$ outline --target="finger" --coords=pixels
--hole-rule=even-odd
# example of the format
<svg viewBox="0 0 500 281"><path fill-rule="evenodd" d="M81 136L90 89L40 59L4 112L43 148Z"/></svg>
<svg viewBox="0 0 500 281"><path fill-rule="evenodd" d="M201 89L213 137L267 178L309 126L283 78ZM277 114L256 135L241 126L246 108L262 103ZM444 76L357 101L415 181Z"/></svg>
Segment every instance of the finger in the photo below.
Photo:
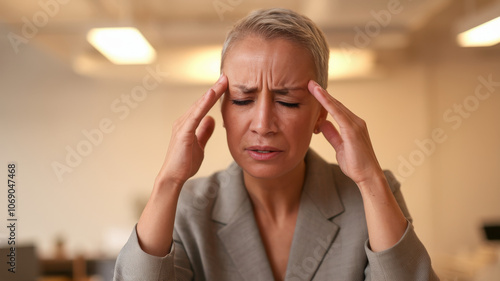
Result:
<svg viewBox="0 0 500 281"><path fill-rule="evenodd" d="M219 99L226 90L228 86L228 80L226 75L225 74L221 74L221 76L213 87L214 93L215 91L215 96L214 103Z"/></svg>
<svg viewBox="0 0 500 281"><path fill-rule="evenodd" d="M326 120L320 125L319 129L327 140L333 147L337 152L343 142L342 138L338 131L335 127L330 121Z"/></svg>
<svg viewBox="0 0 500 281"><path fill-rule="evenodd" d="M210 116L205 116L201 122L198 128L196 133L198 140L199 144L203 150L205 146L212 134L214 130L215 126L215 120Z"/></svg>
<svg viewBox="0 0 500 281"><path fill-rule="evenodd" d="M187 115L187 128L194 131L199 125L204 116L208 113L225 91L227 88L228 83L227 81L227 77L223 74L213 86L188 110Z"/></svg>
<svg viewBox="0 0 500 281"><path fill-rule="evenodd" d="M310 92L330 114L335 120L339 125L340 127L344 127L348 124L355 121L358 117L352 113L349 109L332 96L318 84L314 81L310 80L308 84L308 88Z"/></svg>
<svg viewBox="0 0 500 281"><path fill-rule="evenodd" d="M228 83L227 78L223 73L215 84L200 98L194 106L195 117L202 119L215 104L222 95L227 88Z"/></svg>

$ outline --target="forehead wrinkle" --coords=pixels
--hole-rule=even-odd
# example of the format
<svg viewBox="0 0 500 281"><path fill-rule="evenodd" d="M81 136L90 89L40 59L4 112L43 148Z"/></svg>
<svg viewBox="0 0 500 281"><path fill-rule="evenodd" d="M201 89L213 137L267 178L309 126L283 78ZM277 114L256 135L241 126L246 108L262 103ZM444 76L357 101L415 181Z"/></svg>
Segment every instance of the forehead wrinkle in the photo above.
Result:
<svg viewBox="0 0 500 281"><path fill-rule="evenodd" d="M259 77L260 73L259 68L255 63L248 63L243 71L242 70L243 75L237 75L236 81L230 85L230 88L235 88L243 92L247 92L256 90L260 88L259 83Z"/></svg>
<svg viewBox="0 0 500 281"><path fill-rule="evenodd" d="M298 91L305 91L306 89L305 87L299 86L285 86L281 87L276 87L269 90L276 91L278 93L283 94L283 91L291 92Z"/></svg>
<svg viewBox="0 0 500 281"><path fill-rule="evenodd" d="M296 71L293 67L296 59L300 59L289 54L284 54L280 53L280 48L276 48L267 44L256 48L255 44L250 44L253 48L243 56L237 56L234 48L228 55L227 62L235 60L236 65L233 66L239 68L238 80L231 86L235 89L245 92L251 90L261 91L263 87L270 91L279 93L279 90L285 90L293 92L298 92L307 91L307 80L300 71ZM235 46L247 46L241 42Z"/></svg>
<svg viewBox="0 0 500 281"><path fill-rule="evenodd" d="M278 60L277 60L276 56L272 56L272 60L269 60L269 64L267 68L267 88L271 91L275 92L274 91L285 88L286 81L284 81L287 77L286 73L286 69L287 68L283 69L283 63Z"/></svg>
<svg viewBox="0 0 500 281"><path fill-rule="evenodd" d="M292 67L289 63L289 61L277 60L273 59L268 70L269 71L268 78L268 90L287 90L291 91L296 90L302 90L307 89L306 81L304 86L300 85L304 83L302 77L298 76L299 74L290 67Z"/></svg>

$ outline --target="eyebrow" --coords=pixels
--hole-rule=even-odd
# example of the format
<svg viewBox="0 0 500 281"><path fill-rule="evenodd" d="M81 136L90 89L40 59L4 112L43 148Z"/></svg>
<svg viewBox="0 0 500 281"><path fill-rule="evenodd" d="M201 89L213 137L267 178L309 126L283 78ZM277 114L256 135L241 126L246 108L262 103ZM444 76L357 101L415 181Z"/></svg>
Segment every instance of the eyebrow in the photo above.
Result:
<svg viewBox="0 0 500 281"><path fill-rule="evenodd" d="M253 92L257 90L257 87L249 87L245 85L241 85L237 84L238 85L233 85L233 87L235 87L242 91L244 93L249 93Z"/></svg>
<svg viewBox="0 0 500 281"><path fill-rule="evenodd" d="M291 91L303 91L307 88L298 86L296 87L287 87L271 89L271 91L279 95L286 95ZM245 85L241 85L237 84L232 86L235 87L242 91L244 93L251 93L257 90L257 87L249 87Z"/></svg>

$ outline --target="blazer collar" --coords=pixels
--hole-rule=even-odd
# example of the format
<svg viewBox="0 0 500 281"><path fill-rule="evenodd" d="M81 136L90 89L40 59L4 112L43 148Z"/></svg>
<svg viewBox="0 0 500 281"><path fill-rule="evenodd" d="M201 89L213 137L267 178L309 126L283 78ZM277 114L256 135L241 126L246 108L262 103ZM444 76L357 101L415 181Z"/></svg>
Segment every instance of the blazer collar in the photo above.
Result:
<svg viewBox="0 0 500 281"><path fill-rule="evenodd" d="M212 213L212 219L225 225L218 232L218 236L239 272L245 281L263 280L273 280L273 274L261 239L259 230L253 212L253 208L243 182L243 174L241 169L236 163L232 163L229 168L219 174L218 176L221 183Z"/></svg>
<svg viewBox="0 0 500 281"><path fill-rule="evenodd" d="M286 278L298 277L299 280L311 280L328 252L340 228L338 225L331 221L332 218L339 215L345 210L337 190L334 176L331 165L324 161L320 156L310 149L306 155L306 178L301 199L298 216L287 267Z"/></svg>
<svg viewBox="0 0 500 281"><path fill-rule="evenodd" d="M319 156L316 152L311 149L310 148L305 158L306 164L306 179L304 184L303 195L301 196L307 195L318 210L326 219L330 219L338 215L344 211L344 207L341 200L335 183L335 179L332 166Z"/></svg>
<svg viewBox="0 0 500 281"><path fill-rule="evenodd" d="M339 229L330 219L342 213L344 209L335 186L335 181L330 165L310 148L305 157L306 165L306 176L301 198L298 216L287 267L287 277L296 276L306 280L310 280L321 263L336 235ZM212 219L224 225L218 233L220 239L241 274L245 280L273 280L272 272L254 215L251 203L243 182L243 175L242 170L236 163L232 163L225 171L219 173L220 188L212 212Z"/></svg>

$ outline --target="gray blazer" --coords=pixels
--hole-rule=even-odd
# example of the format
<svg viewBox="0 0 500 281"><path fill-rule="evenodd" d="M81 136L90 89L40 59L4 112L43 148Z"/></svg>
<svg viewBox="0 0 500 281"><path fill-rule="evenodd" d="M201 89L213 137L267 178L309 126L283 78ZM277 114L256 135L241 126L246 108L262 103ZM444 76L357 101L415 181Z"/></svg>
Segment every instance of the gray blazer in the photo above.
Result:
<svg viewBox="0 0 500 281"><path fill-rule="evenodd" d="M432 268L428 253L416 235L398 183L390 172L386 172L392 191L409 222L407 230L399 242L390 249L375 253L370 250L362 200L358 187L335 165L327 163L313 151L309 150L306 156L306 177L287 267L286 280L294 281L301 280L388 280L401 281L424 280L439 280ZM273 280L273 276L252 210L252 206L243 183L242 169L234 163L228 168L209 177L190 180L184 186L180 196L175 223L174 240L170 253L164 257L154 257L142 251L139 245L135 228L116 261L114 280L194 280L237 281Z"/></svg>

